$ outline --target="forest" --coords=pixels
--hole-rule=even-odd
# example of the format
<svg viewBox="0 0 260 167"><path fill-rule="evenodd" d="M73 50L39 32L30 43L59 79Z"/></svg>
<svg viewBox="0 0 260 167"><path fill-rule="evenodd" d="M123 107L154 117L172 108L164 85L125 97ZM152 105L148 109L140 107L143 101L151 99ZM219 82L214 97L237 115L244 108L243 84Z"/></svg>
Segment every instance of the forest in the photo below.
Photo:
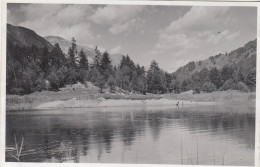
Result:
<svg viewBox="0 0 260 167"><path fill-rule="evenodd" d="M124 56L118 66L112 66L111 62L110 55L106 50L103 54L96 46L95 51L95 57L92 63L89 62L86 55L83 50L78 50L76 40L72 38L70 47L67 54L63 53L58 43L55 44L53 49L41 48L34 46L29 47L7 44L7 74L6 82L7 94L15 94L22 95L45 90L56 91L68 84L73 84L79 82L84 83L88 81L99 87L102 94L105 88L109 88L111 93L115 92L117 87L130 92L142 94L151 93L155 94L174 93L179 93L191 90L195 93L205 92L222 91L231 89L243 92L255 91L256 83L256 68L252 67L245 75L238 66L225 66L220 69L213 67L210 69L204 68L197 72L193 72L191 77L183 79L178 78L174 73L167 72L161 69L155 60L152 61L148 70L133 61L128 55ZM193 68L194 64L189 62L189 67Z"/></svg>

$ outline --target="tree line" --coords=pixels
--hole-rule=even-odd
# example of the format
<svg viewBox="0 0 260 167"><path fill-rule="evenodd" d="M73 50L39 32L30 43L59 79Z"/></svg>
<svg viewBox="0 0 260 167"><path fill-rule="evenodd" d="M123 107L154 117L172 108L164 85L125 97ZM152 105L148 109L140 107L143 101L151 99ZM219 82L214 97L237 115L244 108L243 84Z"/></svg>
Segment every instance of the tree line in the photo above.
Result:
<svg viewBox="0 0 260 167"><path fill-rule="evenodd" d="M218 69L214 67L210 69L204 68L198 72L193 73L190 77L181 81L177 79L173 81L174 92L177 93L183 92L189 90L194 90L194 93L200 93L200 91L207 92L211 92L219 90L219 91L232 90L237 90L243 92L255 91L256 87L256 68L252 67L248 70L246 74L243 73L241 69L236 66L225 66L221 69Z"/></svg>
<svg viewBox="0 0 260 167"><path fill-rule="evenodd" d="M36 91L49 90L56 91L68 84L74 84L78 82L85 83L86 81L90 81L100 88L100 92L103 92L104 88L110 87L109 88L111 92L115 92L116 86L125 90L137 92L145 94L146 92L146 79L144 67L142 67L132 61L128 55L123 57L119 66L112 66L110 56L108 52L101 53L97 46L95 49L95 55L92 65L88 61L87 56L83 50L78 51L77 47L76 40L72 37L71 45L66 56L62 51L58 43L54 45L54 48L50 51L46 48L37 48L36 46L28 47L8 44L7 49L7 71L6 86L8 94L21 94L19 95L28 94Z"/></svg>
<svg viewBox="0 0 260 167"><path fill-rule="evenodd" d="M247 92L250 91L255 91L256 75L256 69L252 68L246 76L238 69L226 66L220 70L213 68L209 70L205 68L200 71L193 74L192 77L182 80L176 77L173 73L169 73L161 69L156 61L152 61L148 71L142 66L133 62L128 55L123 56L119 66L112 66L110 55L106 50L103 54L96 46L95 51L95 56L92 63L89 63L87 56L83 50L78 51L76 41L73 37L66 57L57 42L52 50L45 48L37 48L36 46L28 47L24 47L8 44L7 53L7 73L6 86L8 94L28 94L36 91L49 90L56 91L68 84L74 84L78 82L84 83L88 80L100 88L100 92L103 92L105 88L109 88L110 92L114 92L119 88L131 92L144 94L149 93L159 94L171 92L178 93L189 90L194 90L195 93L200 93L200 91L209 92L217 90L224 90L233 89Z"/></svg>

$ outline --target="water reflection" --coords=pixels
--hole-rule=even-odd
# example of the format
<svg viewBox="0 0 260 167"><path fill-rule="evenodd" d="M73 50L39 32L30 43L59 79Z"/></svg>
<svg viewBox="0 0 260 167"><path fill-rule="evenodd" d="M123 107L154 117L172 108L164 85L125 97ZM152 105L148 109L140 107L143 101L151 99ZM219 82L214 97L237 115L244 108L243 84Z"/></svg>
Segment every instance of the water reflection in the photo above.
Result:
<svg viewBox="0 0 260 167"><path fill-rule="evenodd" d="M15 133L18 139L25 137L24 149L24 153L21 157L21 161L32 162L121 162L136 163L138 158L146 161L142 163L179 163L180 161L173 158L165 160L161 160L169 154L179 154L180 142L175 135L179 133L183 133L185 145L194 145L194 137L218 144L226 145L219 142L227 141L237 149L235 146L239 144L244 145L251 151L254 147L255 118L254 108L245 106L239 108L227 106L212 106L210 107L186 107L179 109L174 108L156 109L142 108L114 109L118 111L109 110L85 109L70 109L50 111L43 111L11 112L7 114L7 121L6 147L14 146L14 140L13 136ZM137 152L138 148L146 154L156 154L149 151L150 148L141 143L151 143L150 147L155 147L156 143L160 145L157 149L157 154L161 156L158 162L153 159L138 157L143 155ZM191 148L186 149L186 157L191 157L187 159L186 164L196 160L192 158L192 152L196 149ZM248 165L253 164L253 151L248 154L249 158L245 160L244 164ZM208 151L202 143L199 147L202 156ZM15 161L15 160L6 153L6 161ZM214 163L207 161L203 162L201 158L200 164ZM171 142L165 143L162 140L171 139ZM169 146L174 149L175 153L169 151ZM232 162L238 157L233 157ZM241 147L241 155L244 150Z"/></svg>

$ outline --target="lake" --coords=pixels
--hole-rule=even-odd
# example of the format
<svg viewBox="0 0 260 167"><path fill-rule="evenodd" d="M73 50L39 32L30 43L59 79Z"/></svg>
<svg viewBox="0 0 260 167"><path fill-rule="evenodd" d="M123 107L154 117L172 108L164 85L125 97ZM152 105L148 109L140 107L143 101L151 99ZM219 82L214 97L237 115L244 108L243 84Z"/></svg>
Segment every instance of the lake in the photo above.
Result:
<svg viewBox="0 0 260 167"><path fill-rule="evenodd" d="M225 106L185 106L179 109L174 106L155 106L108 108L73 108L50 110L22 111L13 111L7 112L6 121L6 147L14 147L16 138L18 145L21 145L22 138L24 138L23 150L21 151L20 161L25 162L68 162L91 163L122 163L141 164L145 163L150 164L189 164L212 165L254 165L255 129L255 110L254 106L245 106L235 105ZM15 151L6 154L6 161L17 161L9 154L15 154Z"/></svg>

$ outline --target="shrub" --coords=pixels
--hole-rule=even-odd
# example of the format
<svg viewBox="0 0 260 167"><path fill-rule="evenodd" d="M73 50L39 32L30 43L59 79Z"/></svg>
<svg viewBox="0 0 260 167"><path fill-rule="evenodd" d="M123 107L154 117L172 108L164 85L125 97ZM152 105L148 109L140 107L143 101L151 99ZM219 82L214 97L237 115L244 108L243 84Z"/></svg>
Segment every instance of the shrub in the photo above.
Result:
<svg viewBox="0 0 260 167"><path fill-rule="evenodd" d="M43 78L44 77L39 77L35 82L35 87L34 91L39 91L46 90L46 86L45 81Z"/></svg>
<svg viewBox="0 0 260 167"><path fill-rule="evenodd" d="M58 90L59 88L59 86L58 81L59 83L57 75L53 72L48 76L48 79L50 83L50 89L53 90Z"/></svg>
<svg viewBox="0 0 260 167"><path fill-rule="evenodd" d="M202 91L207 92L207 93L212 92L216 90L216 86L212 83L208 81L206 82L202 85Z"/></svg>
<svg viewBox="0 0 260 167"><path fill-rule="evenodd" d="M253 91L255 91L256 87L256 70L254 67L253 70L252 68L246 78L246 83L249 88Z"/></svg>
<svg viewBox="0 0 260 167"><path fill-rule="evenodd" d="M230 79L226 81L220 89L221 90L237 90L241 92L249 92L250 90L246 84L240 81L238 82L233 81L235 80Z"/></svg>
<svg viewBox="0 0 260 167"><path fill-rule="evenodd" d="M193 94L200 94L200 88L195 88L193 92Z"/></svg>
<svg viewBox="0 0 260 167"><path fill-rule="evenodd" d="M238 82L236 86L236 90L243 92L249 92L250 90L245 83L244 83L240 81L241 82Z"/></svg>
<svg viewBox="0 0 260 167"><path fill-rule="evenodd" d="M23 89L21 88L13 87L9 89L8 92L8 93L13 94L21 95L23 91Z"/></svg>
<svg viewBox="0 0 260 167"><path fill-rule="evenodd" d="M221 88L219 89L221 90L225 90L223 91L228 90L235 90L236 85L234 81L231 79L229 79L226 81L225 82Z"/></svg>
<svg viewBox="0 0 260 167"><path fill-rule="evenodd" d="M115 78L111 75L110 75L107 82L109 86L110 90L111 93L115 93L115 89L116 83Z"/></svg>

